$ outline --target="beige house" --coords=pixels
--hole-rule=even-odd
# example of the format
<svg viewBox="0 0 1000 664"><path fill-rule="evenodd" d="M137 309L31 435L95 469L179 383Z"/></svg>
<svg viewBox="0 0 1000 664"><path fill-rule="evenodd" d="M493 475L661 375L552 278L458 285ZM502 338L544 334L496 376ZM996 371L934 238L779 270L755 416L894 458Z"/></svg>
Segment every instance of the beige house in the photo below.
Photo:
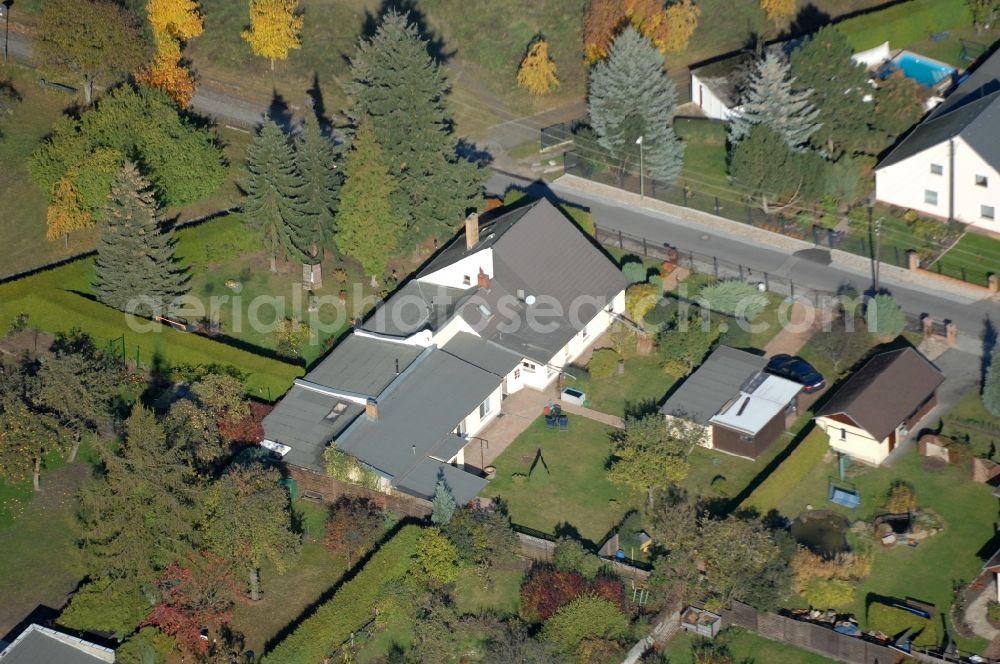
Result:
<svg viewBox="0 0 1000 664"><path fill-rule="evenodd" d="M884 157L875 170L877 200L934 217L966 223L989 231L1000 232L1000 144L997 138L997 127L1000 123L1000 52L996 52L979 65L954 91Z"/></svg>
<svg viewBox="0 0 1000 664"><path fill-rule="evenodd" d="M936 390L945 378L934 365L915 349L907 348L879 353L867 361L864 366L847 380L821 409L815 419L816 423L828 436L832 450L869 465L881 465L898 444L904 441L914 427L936 404Z"/></svg>

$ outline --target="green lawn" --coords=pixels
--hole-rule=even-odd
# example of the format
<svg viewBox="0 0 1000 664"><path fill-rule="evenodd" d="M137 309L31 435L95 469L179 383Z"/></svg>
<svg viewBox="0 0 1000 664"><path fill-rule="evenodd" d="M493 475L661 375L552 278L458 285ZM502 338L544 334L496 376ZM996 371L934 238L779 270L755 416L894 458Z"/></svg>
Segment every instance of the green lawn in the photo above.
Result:
<svg viewBox="0 0 1000 664"><path fill-rule="evenodd" d="M908 48L912 45L927 40L931 33L937 33L972 25L971 13L965 0L911 0L886 9L846 20L838 24L838 29L846 35L855 51L870 49L888 40L891 48Z"/></svg>
<svg viewBox="0 0 1000 664"><path fill-rule="evenodd" d="M997 458L997 454L1000 450L1000 419L990 414L984 407L978 389L974 389L964 396L942 419L943 424L942 435L957 440L968 440L975 456Z"/></svg>
<svg viewBox="0 0 1000 664"><path fill-rule="evenodd" d="M929 268L937 272L983 286L987 286L987 276L991 273L1000 273L1000 240L994 237L968 232Z"/></svg>
<svg viewBox="0 0 1000 664"><path fill-rule="evenodd" d="M769 640L739 628L730 628L721 632L717 637L718 641L727 645L731 652L735 662L742 664L833 664L834 661L793 646ZM693 636L688 632L681 632L670 642L664 653L670 664L695 664L692 647L700 637Z"/></svg>
<svg viewBox="0 0 1000 664"><path fill-rule="evenodd" d="M658 355L655 350L649 355L638 355L633 352L626 353L625 373L605 378L595 378L576 367L569 367L566 372L575 379L566 379L566 385L585 391L591 408L614 415L623 416L628 412L634 414L638 411L647 411L660 403L677 379L663 371Z"/></svg>
<svg viewBox="0 0 1000 664"><path fill-rule="evenodd" d="M510 563L491 573L492 583L487 587L478 573L472 569L465 569L459 576L452 594L458 611L462 614L480 614L486 612L491 612L497 615L517 615L520 608L520 588L524 578L526 562L515 558Z"/></svg>
<svg viewBox="0 0 1000 664"><path fill-rule="evenodd" d="M507 503L511 519L514 523L552 534L563 527L569 532L576 531L583 538L595 544L617 524L627 512L641 504L642 497L639 493L614 484L607 477L606 464L610 456L609 436L611 428L571 414L569 432L562 432L546 428L545 419L539 418L506 449L495 462L497 476L483 492L486 497L499 496ZM523 480L513 477L514 472L527 475L539 448L549 472L539 462L531 476Z"/></svg>
<svg viewBox="0 0 1000 664"><path fill-rule="evenodd" d="M859 519L870 520L881 507L892 482L901 479L914 486L919 508L934 510L944 522L944 531L920 543L917 548L901 547L890 549L875 546L872 573L860 587L850 612L864 621L866 596L873 594L902 598L913 597L932 603L944 614L953 601L953 584L970 581L978 572L984 562L979 552L994 536L993 524L997 511L997 502L989 486L969 482L966 470L952 465L938 472L925 470L915 449L900 459L894 467L870 468L854 466L849 470L848 481L855 483L861 496L861 505L855 512L828 502L828 479L836 474L836 459L818 464L797 487L790 490L778 504L779 512L793 519L810 505L815 509L828 509L842 513L851 520ZM969 642L965 647L982 647L978 642Z"/></svg>

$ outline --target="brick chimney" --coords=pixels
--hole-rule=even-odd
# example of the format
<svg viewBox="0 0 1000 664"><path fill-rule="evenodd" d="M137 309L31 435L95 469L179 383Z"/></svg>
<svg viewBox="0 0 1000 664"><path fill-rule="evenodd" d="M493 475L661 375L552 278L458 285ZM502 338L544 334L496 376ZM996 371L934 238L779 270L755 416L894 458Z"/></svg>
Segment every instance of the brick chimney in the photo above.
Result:
<svg viewBox="0 0 1000 664"><path fill-rule="evenodd" d="M490 276L485 273L481 267L477 277L477 284L478 288L488 291L491 287L491 280Z"/></svg>
<svg viewBox="0 0 1000 664"><path fill-rule="evenodd" d="M365 409L365 413L368 419L373 422L378 420L379 412L377 401L373 398L368 398L366 404Z"/></svg>
<svg viewBox="0 0 1000 664"><path fill-rule="evenodd" d="M473 212L466 217L465 224L465 233L467 249L471 249L479 243L479 216L477 212Z"/></svg>

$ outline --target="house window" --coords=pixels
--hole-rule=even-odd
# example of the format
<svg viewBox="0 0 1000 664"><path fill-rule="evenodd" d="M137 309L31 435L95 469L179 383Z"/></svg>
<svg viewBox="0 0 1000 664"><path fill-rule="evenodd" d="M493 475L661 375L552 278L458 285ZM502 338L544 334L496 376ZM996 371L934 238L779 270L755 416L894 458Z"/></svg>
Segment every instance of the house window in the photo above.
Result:
<svg viewBox="0 0 1000 664"><path fill-rule="evenodd" d="M334 420L338 418L347 408L347 403L343 401L337 401L333 407L330 411L325 417L328 420Z"/></svg>
<svg viewBox="0 0 1000 664"><path fill-rule="evenodd" d="M516 380L520 379L520 368L516 368L514 371L513 376L514 380Z"/></svg>
<svg viewBox="0 0 1000 664"><path fill-rule="evenodd" d="M988 180L987 176L981 175L975 175L975 182L976 186L984 187L988 187Z"/></svg>
<svg viewBox="0 0 1000 664"><path fill-rule="evenodd" d="M491 407L490 398L488 398L479 406L479 415L480 419L485 418L491 411Z"/></svg>
<svg viewBox="0 0 1000 664"><path fill-rule="evenodd" d="M991 220L995 220L995 207L986 205L981 205L981 217L985 219Z"/></svg>
<svg viewBox="0 0 1000 664"><path fill-rule="evenodd" d="M463 275L463 285L467 286L471 285L471 276L466 274L467 275Z"/></svg>
<svg viewBox="0 0 1000 664"><path fill-rule="evenodd" d="M942 165L933 163L929 165L931 174L938 175L943 175L943 169Z"/></svg>
<svg viewBox="0 0 1000 664"><path fill-rule="evenodd" d="M526 372L530 373L534 373L537 367L534 363L523 361L522 366Z"/></svg>
<svg viewBox="0 0 1000 664"><path fill-rule="evenodd" d="M925 203L932 205L937 205L938 201L938 195L936 191L930 190L925 190L925 194L924 199Z"/></svg>
<svg viewBox="0 0 1000 664"><path fill-rule="evenodd" d="M841 431L840 439L842 440L846 440L847 436L847 432L846 428L842 428Z"/></svg>
<svg viewBox="0 0 1000 664"><path fill-rule="evenodd" d="M584 327L581 331L581 337L584 341L589 335L588 331L586 327Z"/></svg>

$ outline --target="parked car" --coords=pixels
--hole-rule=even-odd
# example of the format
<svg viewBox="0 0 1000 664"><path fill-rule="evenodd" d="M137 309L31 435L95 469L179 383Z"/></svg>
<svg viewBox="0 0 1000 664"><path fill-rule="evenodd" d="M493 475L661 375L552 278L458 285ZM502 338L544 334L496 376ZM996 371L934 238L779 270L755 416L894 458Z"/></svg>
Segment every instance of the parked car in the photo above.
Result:
<svg viewBox="0 0 1000 664"><path fill-rule="evenodd" d="M779 354L771 358L765 370L770 373L783 377L803 385L803 391L807 393L813 393L823 389L826 385L824 378L814 367L803 359L786 354Z"/></svg>

